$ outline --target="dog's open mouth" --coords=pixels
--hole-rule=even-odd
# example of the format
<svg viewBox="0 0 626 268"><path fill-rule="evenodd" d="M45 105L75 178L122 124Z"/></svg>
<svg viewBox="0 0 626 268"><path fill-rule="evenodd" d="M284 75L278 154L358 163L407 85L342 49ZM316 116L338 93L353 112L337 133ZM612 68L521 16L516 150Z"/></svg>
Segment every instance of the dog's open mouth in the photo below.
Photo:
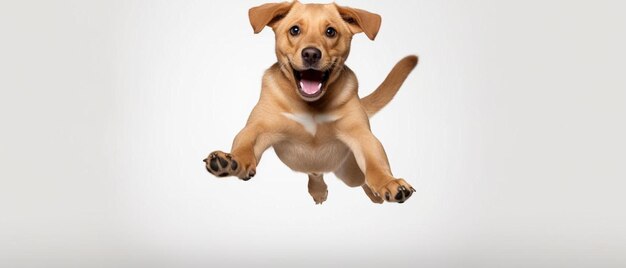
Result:
<svg viewBox="0 0 626 268"><path fill-rule="evenodd" d="M293 69L295 79L297 85L298 91L303 98L308 101L313 101L319 99L323 93L325 85L328 79L330 74L330 70L322 71L311 69L300 71Z"/></svg>

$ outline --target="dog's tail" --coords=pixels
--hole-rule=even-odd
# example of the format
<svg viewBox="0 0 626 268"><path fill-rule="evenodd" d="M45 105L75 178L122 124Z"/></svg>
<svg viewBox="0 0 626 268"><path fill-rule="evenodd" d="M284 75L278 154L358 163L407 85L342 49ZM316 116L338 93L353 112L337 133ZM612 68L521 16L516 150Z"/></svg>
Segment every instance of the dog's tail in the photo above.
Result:
<svg viewBox="0 0 626 268"><path fill-rule="evenodd" d="M378 87L376 90L369 95L361 99L361 103L365 109L369 118L379 111L391 101L398 91L400 87L417 64L418 62L418 57L414 55L411 55L404 58L397 63L390 72L382 83Z"/></svg>

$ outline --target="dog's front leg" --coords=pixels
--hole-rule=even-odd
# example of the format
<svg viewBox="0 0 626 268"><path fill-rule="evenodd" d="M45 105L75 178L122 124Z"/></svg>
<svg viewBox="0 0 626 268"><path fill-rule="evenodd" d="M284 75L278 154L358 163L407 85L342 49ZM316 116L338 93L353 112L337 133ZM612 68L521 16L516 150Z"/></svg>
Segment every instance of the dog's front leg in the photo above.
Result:
<svg viewBox="0 0 626 268"><path fill-rule="evenodd" d="M278 135L268 131L260 124L249 124L235 137L231 151L231 153L225 153L221 151L214 151L204 160L206 164L206 169L214 175L220 177L235 176L243 180L248 180L256 174L256 168L263 152L274 143L277 141Z"/></svg>
<svg viewBox="0 0 626 268"><path fill-rule="evenodd" d="M414 190L412 186L402 179L394 178L391 172L386 154L382 145L366 126L354 126L349 129L341 132L338 136L352 151L359 167L365 175L365 182L376 196L380 196L389 202L397 202L402 203L409 198Z"/></svg>

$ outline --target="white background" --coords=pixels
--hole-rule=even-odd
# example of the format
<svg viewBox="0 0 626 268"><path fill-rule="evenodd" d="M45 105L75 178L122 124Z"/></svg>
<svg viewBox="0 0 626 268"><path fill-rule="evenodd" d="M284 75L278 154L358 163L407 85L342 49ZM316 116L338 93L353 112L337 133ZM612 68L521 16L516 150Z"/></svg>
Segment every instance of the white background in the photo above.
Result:
<svg viewBox="0 0 626 268"><path fill-rule="evenodd" d="M249 182L211 177L200 162L213 149L229 150L234 135L241 129L259 94L262 72L275 61L272 30L254 36L247 19L247 9L263 1L3 1L0 6L0 267L188 267L261 266L304 267L334 266L387 267L624 267L626 263L625 168L626 156L625 7L615 1L345 1L339 3L379 13L384 21L375 43L356 35L348 65L357 73L363 97L379 84L396 61L407 54L419 54L420 63L390 105L372 119L373 130L385 146L395 175L406 178L418 191L406 204L372 204L359 188L349 188L328 174L329 199L317 207L306 190L306 175L295 173L279 162L272 150L267 151L255 177Z"/></svg>

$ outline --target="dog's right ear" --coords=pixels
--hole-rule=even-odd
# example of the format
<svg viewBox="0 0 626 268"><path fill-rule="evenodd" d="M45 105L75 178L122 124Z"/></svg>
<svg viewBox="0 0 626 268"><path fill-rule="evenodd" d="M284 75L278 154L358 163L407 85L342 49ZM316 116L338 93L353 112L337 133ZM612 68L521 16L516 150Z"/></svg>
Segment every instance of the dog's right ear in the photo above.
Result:
<svg viewBox="0 0 626 268"><path fill-rule="evenodd" d="M288 13L292 6L295 1L293 2L271 3L265 4L249 9L249 18L250 22L255 34L261 32L264 27L267 26L273 27L273 25L281 19Z"/></svg>

